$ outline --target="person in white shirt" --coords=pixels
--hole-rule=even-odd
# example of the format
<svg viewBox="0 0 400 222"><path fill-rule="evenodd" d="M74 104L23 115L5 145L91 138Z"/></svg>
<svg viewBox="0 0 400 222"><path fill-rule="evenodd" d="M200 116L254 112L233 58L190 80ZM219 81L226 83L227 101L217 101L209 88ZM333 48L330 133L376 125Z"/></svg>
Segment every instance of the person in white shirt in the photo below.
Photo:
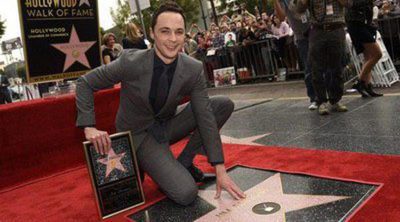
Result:
<svg viewBox="0 0 400 222"><path fill-rule="evenodd" d="M291 32L289 25L284 21L280 21L280 20L275 14L272 18L272 25L271 29L274 36L275 36L276 40L274 41L279 58L283 61L286 67L288 68L290 67L288 62L285 56L285 46L287 39Z"/></svg>

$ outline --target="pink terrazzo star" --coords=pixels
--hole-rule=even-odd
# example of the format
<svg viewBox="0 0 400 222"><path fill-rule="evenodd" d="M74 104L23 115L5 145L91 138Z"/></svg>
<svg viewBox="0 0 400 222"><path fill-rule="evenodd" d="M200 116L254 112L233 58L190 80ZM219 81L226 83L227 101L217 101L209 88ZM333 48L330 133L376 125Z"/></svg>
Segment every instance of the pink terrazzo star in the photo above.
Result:
<svg viewBox="0 0 400 222"><path fill-rule="evenodd" d="M126 172L126 170L121 163L121 159L124 157L125 153L117 154L115 154L114 150L111 148L108 153L107 157L96 161L107 166L106 173L106 179L110 174L114 169L122 170L120 171Z"/></svg>
<svg viewBox="0 0 400 222"><path fill-rule="evenodd" d="M79 5L80 6L84 5L82 4L88 4L86 5L90 6L89 0L80 0Z"/></svg>
<svg viewBox="0 0 400 222"><path fill-rule="evenodd" d="M280 222L285 221L285 213L332 202L349 198L351 197L344 196L307 195L303 194L287 194L283 193L280 173L276 173L276 174L255 186L245 192L247 196L246 199L238 200L234 200L227 192L223 192L220 199L214 199L216 190L199 190L199 196L217 208L195 221L202 221L206 222L213 221L217 221L222 222L227 221L231 222L238 221L254 222L263 221L267 221ZM272 208L265 205L266 214L257 214L253 212L253 207L266 202L276 203L282 207L276 213ZM271 211L271 215L267 213Z"/></svg>
<svg viewBox="0 0 400 222"><path fill-rule="evenodd" d="M88 50L96 43L96 41L80 42L80 41L74 26L72 26L72 29L69 42L67 43L52 44L52 46L62 52L66 55L63 71L64 72L76 62L76 61L89 68L91 68L86 56L85 53Z"/></svg>

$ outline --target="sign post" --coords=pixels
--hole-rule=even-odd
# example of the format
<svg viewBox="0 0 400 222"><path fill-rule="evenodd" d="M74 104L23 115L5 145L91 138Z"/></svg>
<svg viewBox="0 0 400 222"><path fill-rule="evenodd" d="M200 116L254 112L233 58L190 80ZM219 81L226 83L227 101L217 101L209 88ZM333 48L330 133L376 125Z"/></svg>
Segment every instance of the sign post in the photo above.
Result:
<svg viewBox="0 0 400 222"><path fill-rule="evenodd" d="M143 10L150 7L150 1L148 0L130 0L129 3L132 15L133 14L137 12L142 25L143 32L145 39L149 39L147 37L145 23L144 25L143 17L141 11L142 10Z"/></svg>

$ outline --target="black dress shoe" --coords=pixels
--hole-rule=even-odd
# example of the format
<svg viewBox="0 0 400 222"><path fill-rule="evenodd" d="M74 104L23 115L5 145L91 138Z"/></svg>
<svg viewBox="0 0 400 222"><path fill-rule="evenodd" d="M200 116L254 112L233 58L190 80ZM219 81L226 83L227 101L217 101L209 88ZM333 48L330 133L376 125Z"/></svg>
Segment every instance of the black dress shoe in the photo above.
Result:
<svg viewBox="0 0 400 222"><path fill-rule="evenodd" d="M366 85L364 81L357 80L357 81L353 86L352 88L357 90L362 96L364 98L369 97L369 95L366 90Z"/></svg>
<svg viewBox="0 0 400 222"><path fill-rule="evenodd" d="M192 164L191 166L187 168L190 173L194 179L196 183L200 182L204 183L215 180L216 179L216 175L211 173L203 173L200 169L196 167Z"/></svg>
<svg viewBox="0 0 400 222"><path fill-rule="evenodd" d="M372 84L368 84L365 91L372 97L379 97L384 95L379 93L374 92L372 88Z"/></svg>

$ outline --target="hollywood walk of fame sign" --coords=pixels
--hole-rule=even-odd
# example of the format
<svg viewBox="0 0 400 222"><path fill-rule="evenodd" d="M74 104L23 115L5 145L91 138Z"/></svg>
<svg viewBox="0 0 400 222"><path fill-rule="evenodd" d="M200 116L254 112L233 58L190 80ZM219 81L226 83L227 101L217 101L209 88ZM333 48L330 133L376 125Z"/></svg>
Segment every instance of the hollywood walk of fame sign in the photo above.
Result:
<svg viewBox="0 0 400 222"><path fill-rule="evenodd" d="M137 163L130 132L111 135L112 146L107 155L101 155L96 152L92 143L88 142L84 142L84 149L88 167L93 188L98 205L99 213L102 219L110 217L121 212L135 207L144 204L144 196Z"/></svg>
<svg viewBox="0 0 400 222"><path fill-rule="evenodd" d="M101 65L100 42L97 0L18 0L22 36L24 48L27 78L28 82L32 83L74 78L81 76L90 70Z"/></svg>

